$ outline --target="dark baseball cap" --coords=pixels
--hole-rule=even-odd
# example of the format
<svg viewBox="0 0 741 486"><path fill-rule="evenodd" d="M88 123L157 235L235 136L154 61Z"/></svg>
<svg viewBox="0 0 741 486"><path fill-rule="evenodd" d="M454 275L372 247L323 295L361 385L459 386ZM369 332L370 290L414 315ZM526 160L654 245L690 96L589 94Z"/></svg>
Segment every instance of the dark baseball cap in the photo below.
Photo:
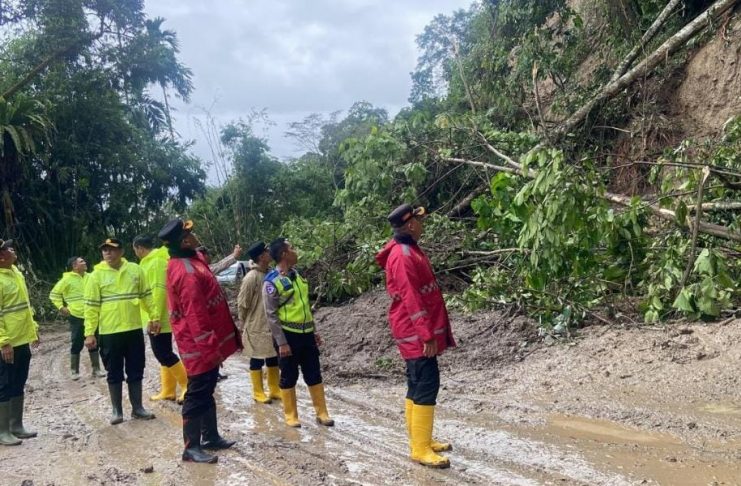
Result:
<svg viewBox="0 0 741 486"><path fill-rule="evenodd" d="M109 247L118 249L123 247L122 243L119 239L115 238L108 238L98 246L99 249L103 249L105 247Z"/></svg>
<svg viewBox="0 0 741 486"><path fill-rule="evenodd" d="M14 240L10 239L6 240L1 240L0 238L0 250L3 250L14 247Z"/></svg>
<svg viewBox="0 0 741 486"><path fill-rule="evenodd" d="M186 233L191 231L193 227L193 222L189 220L184 221L178 218L170 221L159 231L158 236L165 244L179 242L184 237Z"/></svg>
<svg viewBox="0 0 741 486"><path fill-rule="evenodd" d="M252 244L247 251L247 253L252 261L256 262L259 257L264 253L267 247L264 241L260 241Z"/></svg>
<svg viewBox="0 0 741 486"><path fill-rule="evenodd" d="M414 207L409 204L402 204L392 211L388 216L388 220L392 227L398 228L404 225L407 221L413 217L421 217L427 214L425 208L420 206Z"/></svg>

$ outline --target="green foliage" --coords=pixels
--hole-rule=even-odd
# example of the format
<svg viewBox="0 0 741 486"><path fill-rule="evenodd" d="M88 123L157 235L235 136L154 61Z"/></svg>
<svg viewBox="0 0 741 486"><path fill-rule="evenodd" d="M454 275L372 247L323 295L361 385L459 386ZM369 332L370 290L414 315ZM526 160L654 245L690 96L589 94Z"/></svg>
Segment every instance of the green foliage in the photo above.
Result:
<svg viewBox="0 0 741 486"><path fill-rule="evenodd" d="M327 302L337 302L362 293L373 288L381 279L381 269L376 263L374 257L388 238L384 231L380 222L358 214L348 215L342 220L294 219L288 221L283 228L283 234L299 249L299 265L306 269L316 293Z"/></svg>
<svg viewBox="0 0 741 486"><path fill-rule="evenodd" d="M22 34L10 38L0 46L3 55L0 68L4 74L0 87L10 98L0 101L0 124L3 134L0 179L4 217L0 224L0 235L18 239L20 254L33 256L33 269L41 278L57 276L69 255L80 254L95 261L100 257L94 249L103 236L113 234L127 241L140 232L155 230L169 214L183 211L188 203L203 191L205 174L198 159L188 154L188 147L175 140L168 128L170 118L167 103L154 99L149 91L152 85L164 90L172 88L184 99L191 92L190 71L178 62L176 34L161 29L162 19L146 20L141 1L96 2L32 0L11 20L23 24ZM118 37L101 35L107 29L127 34Z"/></svg>

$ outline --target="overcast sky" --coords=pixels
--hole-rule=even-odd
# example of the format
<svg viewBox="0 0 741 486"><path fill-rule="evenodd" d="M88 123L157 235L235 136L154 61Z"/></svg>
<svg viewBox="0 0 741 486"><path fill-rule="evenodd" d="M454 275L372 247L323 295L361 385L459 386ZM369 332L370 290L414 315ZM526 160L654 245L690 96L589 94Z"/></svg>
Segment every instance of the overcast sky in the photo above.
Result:
<svg viewBox="0 0 741 486"><path fill-rule="evenodd" d="M273 154L283 158L300 155L299 149L283 135L289 122L300 120L312 112L328 113L349 108L353 102L363 100L387 109L392 117L406 104L411 85L410 73L415 67L418 54L415 38L438 13L449 14L460 8L468 8L471 0L146 0L146 12L151 17L160 16L166 19L163 28L176 30L181 46L181 61L193 70L195 88L190 105L174 102L177 131L186 139L197 140L193 151L207 162L211 159L209 148L196 120L205 121L204 110L208 109L220 125L245 116L253 109L267 109L269 117L277 125L259 134L267 137Z"/></svg>

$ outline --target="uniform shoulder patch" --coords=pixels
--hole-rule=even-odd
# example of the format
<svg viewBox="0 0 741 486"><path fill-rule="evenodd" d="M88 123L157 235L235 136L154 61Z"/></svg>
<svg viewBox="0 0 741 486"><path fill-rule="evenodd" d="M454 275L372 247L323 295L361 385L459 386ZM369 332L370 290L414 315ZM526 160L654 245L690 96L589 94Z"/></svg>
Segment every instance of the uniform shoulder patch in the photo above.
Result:
<svg viewBox="0 0 741 486"><path fill-rule="evenodd" d="M265 283L265 290L267 294L272 295L276 292L276 288L273 284L272 282L268 281L266 282Z"/></svg>

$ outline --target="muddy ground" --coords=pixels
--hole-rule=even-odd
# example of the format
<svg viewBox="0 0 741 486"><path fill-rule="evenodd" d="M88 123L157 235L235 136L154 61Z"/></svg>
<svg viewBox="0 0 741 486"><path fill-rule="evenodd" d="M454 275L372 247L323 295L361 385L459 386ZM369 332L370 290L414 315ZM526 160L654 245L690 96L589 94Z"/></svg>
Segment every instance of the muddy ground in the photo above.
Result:
<svg viewBox="0 0 741 486"><path fill-rule="evenodd" d="M741 484L741 398L737 398L741 360L741 320L710 324L675 324L664 327L593 327L582 330L572 342L544 346L528 320L492 311L468 317L455 314L453 324L459 347L441 357L442 382L435 436L454 442L450 470L429 470L409 462L402 409L404 389L401 362L388 335L384 318L387 302L383 293L370 293L348 305L316 312L324 342L323 361L330 411L338 424L332 429L315 424L306 388L299 387L299 411L304 427L290 430L283 425L280 404L260 405L251 402L246 358L228 359L225 369L230 377L218 385L217 397L222 434L240 441L232 450L222 453L217 466L184 464L179 461L182 444L178 406L171 402L150 404L158 419L148 422L129 420L118 426L109 426L106 380L89 378L89 362L83 358L84 378L75 383L67 380L67 335L63 327L46 326L41 347L34 355L27 393L27 423L41 434L17 447L0 448L0 485L104 485L127 484L159 485L266 484L289 485L416 484L590 485L655 484L678 485ZM159 371L149 353L145 393L155 392Z"/></svg>

